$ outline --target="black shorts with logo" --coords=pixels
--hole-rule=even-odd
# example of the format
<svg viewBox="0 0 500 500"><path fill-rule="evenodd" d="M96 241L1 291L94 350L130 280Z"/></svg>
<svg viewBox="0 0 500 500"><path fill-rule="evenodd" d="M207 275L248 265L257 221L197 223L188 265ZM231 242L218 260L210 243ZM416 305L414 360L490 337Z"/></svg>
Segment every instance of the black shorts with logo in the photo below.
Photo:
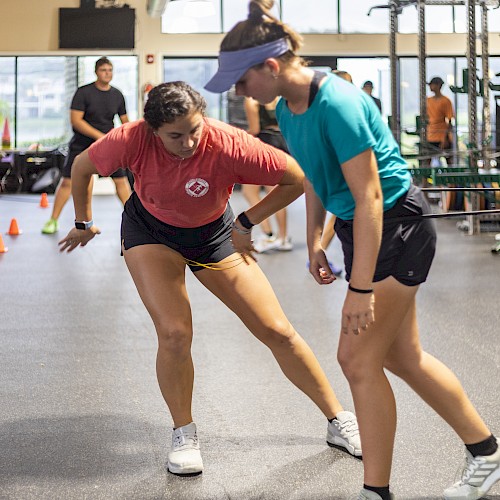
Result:
<svg viewBox="0 0 500 500"><path fill-rule="evenodd" d="M232 224L234 216L229 203L224 214L214 221L202 226L193 228L181 228L164 223L149 213L143 206L135 191L126 203L122 217L121 234L122 245L125 250L137 246L149 244L161 244L165 245L181 254L184 258L203 264L216 263L235 253L231 240ZM188 264L193 272L205 269L201 266Z"/></svg>
<svg viewBox="0 0 500 500"><path fill-rule="evenodd" d="M384 212L384 222L382 240L373 281L377 282L391 276L401 283L408 286L415 286L426 281L435 254L436 238L435 222L429 218L408 218L432 212L428 203L420 188L412 185L407 193L400 197L394 207ZM353 221L347 221L337 218L335 225L335 230L342 245L347 280L349 280L352 269L353 251ZM407 222L403 219L408 216Z"/></svg>

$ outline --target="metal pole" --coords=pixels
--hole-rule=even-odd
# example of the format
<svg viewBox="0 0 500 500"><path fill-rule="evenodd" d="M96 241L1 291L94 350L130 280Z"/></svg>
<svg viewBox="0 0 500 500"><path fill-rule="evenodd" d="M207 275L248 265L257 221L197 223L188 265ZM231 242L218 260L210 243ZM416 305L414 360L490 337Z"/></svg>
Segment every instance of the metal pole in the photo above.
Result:
<svg viewBox="0 0 500 500"><path fill-rule="evenodd" d="M391 113L392 117L391 122L391 126L392 132L398 144L400 144L400 111L398 85L398 64L396 52L396 35L398 31L398 9L397 0L391 0L390 7L390 65L391 87Z"/></svg>
<svg viewBox="0 0 500 500"><path fill-rule="evenodd" d="M488 24L488 9L485 1L481 1L481 54L482 62L483 84L483 113L482 136L482 153L485 169L489 170L490 166L489 161L489 155L491 136L491 114L490 110L489 65Z"/></svg>
<svg viewBox="0 0 500 500"><path fill-rule="evenodd" d="M418 14L418 36L419 48L418 52L419 74L419 92L420 114L420 128L419 132L420 142L420 152L423 153L426 146L427 141L426 137L427 115L426 79L426 43L425 20L425 0L418 0L417 4Z"/></svg>
<svg viewBox="0 0 500 500"><path fill-rule="evenodd" d="M476 45L475 10L476 0L467 0L467 9L468 19L467 26L468 48L467 54L468 60L469 77L468 82L468 103L469 125L469 167L476 170L477 164L477 97L476 86L477 88ZM469 215L467 217L469 224L468 234L471 235L480 233L480 223L476 216ZM477 211L479 207L479 201L477 196L473 192L470 197L472 211Z"/></svg>
<svg viewBox="0 0 500 500"><path fill-rule="evenodd" d="M477 87L476 44L475 13L475 0L467 0L467 7L468 19L467 26L468 48L467 52L469 76L468 83L468 103L469 125L469 140L471 151L471 162L470 167L475 169L476 165L473 150L477 150L477 124L476 120L477 114L477 94L476 87Z"/></svg>

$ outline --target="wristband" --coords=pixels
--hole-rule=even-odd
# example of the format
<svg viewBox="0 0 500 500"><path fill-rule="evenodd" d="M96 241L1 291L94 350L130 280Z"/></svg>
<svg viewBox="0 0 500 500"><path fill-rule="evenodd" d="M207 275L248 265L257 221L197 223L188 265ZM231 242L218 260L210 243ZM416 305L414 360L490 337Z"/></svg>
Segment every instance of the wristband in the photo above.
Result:
<svg viewBox="0 0 500 500"><path fill-rule="evenodd" d="M250 229L241 229L241 228L237 226L235 222L233 222L232 227L233 230L240 234L245 235L251 234L252 230Z"/></svg>
<svg viewBox="0 0 500 500"><path fill-rule="evenodd" d="M248 218L245 212L241 212L238 216L237 219L240 223L245 229L251 230L254 225Z"/></svg>
<svg viewBox="0 0 500 500"><path fill-rule="evenodd" d="M349 290L356 293L363 294L369 294L373 293L373 289L359 289L351 286L351 284L349 284L348 287Z"/></svg>

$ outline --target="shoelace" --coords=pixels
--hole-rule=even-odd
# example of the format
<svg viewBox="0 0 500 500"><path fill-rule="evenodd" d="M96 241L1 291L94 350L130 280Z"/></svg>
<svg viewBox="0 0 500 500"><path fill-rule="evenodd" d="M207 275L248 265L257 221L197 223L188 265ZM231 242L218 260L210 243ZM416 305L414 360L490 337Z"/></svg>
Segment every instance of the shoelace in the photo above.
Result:
<svg viewBox="0 0 500 500"><path fill-rule="evenodd" d="M184 434L179 434L174 437L173 442L175 448L179 448L186 445L194 445L194 446L198 444L198 441L197 434L188 435Z"/></svg>
<svg viewBox="0 0 500 500"><path fill-rule="evenodd" d="M357 424L356 420L351 419L343 422L340 422L340 427L341 431L345 431L352 436L355 436L359 434L359 429L357 428Z"/></svg>

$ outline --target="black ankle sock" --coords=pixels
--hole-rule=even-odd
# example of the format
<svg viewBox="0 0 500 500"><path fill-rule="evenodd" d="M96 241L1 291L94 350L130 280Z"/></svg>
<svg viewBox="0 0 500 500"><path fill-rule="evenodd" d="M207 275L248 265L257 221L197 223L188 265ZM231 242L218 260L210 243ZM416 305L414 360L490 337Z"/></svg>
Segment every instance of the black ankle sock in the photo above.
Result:
<svg viewBox="0 0 500 500"><path fill-rule="evenodd" d="M374 492L378 494L382 499L383 500L391 500L389 488L389 485L385 487L375 487L364 484L363 487L367 490L373 491Z"/></svg>
<svg viewBox="0 0 500 500"><path fill-rule="evenodd" d="M337 420L336 417L332 417L334 418L329 419L327 420L331 423L333 420Z"/></svg>
<svg viewBox="0 0 500 500"><path fill-rule="evenodd" d="M266 234L270 239L273 235L273 232L272 231L270 232L266 232Z"/></svg>
<svg viewBox="0 0 500 500"><path fill-rule="evenodd" d="M492 435L481 442L473 444L466 444L467 450L471 453L473 457L480 456L488 456L492 455L496 452L498 448L498 444L495 437Z"/></svg>

